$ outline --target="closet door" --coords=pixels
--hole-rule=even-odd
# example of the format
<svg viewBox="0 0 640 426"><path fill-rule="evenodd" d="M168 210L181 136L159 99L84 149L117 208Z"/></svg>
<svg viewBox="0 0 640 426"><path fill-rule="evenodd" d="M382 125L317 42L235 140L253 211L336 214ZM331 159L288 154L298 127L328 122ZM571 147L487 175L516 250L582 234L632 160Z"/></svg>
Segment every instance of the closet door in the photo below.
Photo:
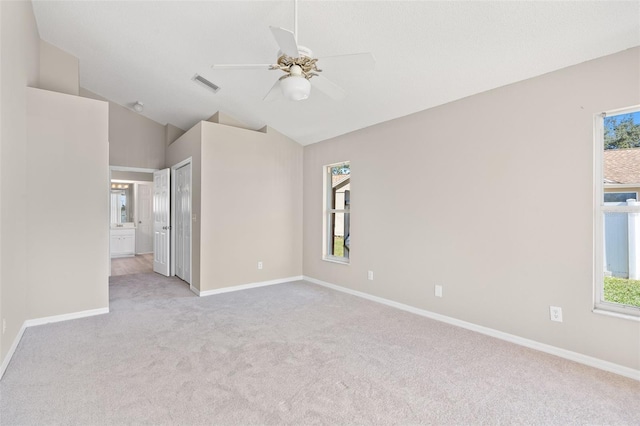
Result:
<svg viewBox="0 0 640 426"><path fill-rule="evenodd" d="M191 164L189 163L177 169L175 173L175 222L176 226L175 241L175 272L178 277L189 283L191 279Z"/></svg>

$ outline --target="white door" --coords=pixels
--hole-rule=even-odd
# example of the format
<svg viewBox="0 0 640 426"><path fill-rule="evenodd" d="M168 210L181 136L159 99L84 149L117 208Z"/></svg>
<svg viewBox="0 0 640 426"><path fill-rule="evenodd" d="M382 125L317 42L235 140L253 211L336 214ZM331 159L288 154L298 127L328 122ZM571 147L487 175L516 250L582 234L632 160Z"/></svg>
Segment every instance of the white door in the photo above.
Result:
<svg viewBox="0 0 640 426"><path fill-rule="evenodd" d="M191 280L191 195L191 164L189 163L177 169L175 175L175 222L176 228L175 239L175 268L176 266L175 274L189 284Z"/></svg>
<svg viewBox="0 0 640 426"><path fill-rule="evenodd" d="M153 185L151 184L137 184L136 209L138 222L136 230L136 254L152 253L154 248L153 239L153 223L154 219L153 212Z"/></svg>
<svg viewBox="0 0 640 426"><path fill-rule="evenodd" d="M154 222L153 226L154 234L154 271L163 275L169 276L170 272L169 253L170 247L170 198L169 194L170 174L170 169L165 169L154 172L153 210Z"/></svg>

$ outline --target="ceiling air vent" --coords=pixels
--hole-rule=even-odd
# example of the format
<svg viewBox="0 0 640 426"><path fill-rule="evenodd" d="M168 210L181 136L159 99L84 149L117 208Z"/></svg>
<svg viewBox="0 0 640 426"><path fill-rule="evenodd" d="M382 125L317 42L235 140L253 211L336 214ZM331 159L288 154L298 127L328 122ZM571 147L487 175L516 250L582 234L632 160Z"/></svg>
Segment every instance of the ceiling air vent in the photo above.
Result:
<svg viewBox="0 0 640 426"><path fill-rule="evenodd" d="M220 89L221 88L203 77L197 74L194 76L194 80L201 83L211 89L215 93L217 93Z"/></svg>

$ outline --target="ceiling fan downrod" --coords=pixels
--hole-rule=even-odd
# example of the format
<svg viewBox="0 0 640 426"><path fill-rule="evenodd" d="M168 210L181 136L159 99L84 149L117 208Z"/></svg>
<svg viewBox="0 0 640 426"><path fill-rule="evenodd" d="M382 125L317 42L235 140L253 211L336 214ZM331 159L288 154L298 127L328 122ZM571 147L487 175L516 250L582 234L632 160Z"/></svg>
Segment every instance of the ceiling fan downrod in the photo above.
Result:
<svg viewBox="0 0 640 426"><path fill-rule="evenodd" d="M294 28L293 33L294 31L294 37L297 43L298 39L298 27L297 10L298 0L294 0Z"/></svg>

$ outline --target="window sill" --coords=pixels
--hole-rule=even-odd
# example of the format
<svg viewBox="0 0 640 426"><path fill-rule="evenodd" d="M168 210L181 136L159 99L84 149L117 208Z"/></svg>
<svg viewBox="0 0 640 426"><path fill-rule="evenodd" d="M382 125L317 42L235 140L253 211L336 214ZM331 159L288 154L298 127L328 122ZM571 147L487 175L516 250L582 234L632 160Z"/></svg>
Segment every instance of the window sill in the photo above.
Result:
<svg viewBox="0 0 640 426"><path fill-rule="evenodd" d="M610 316L629 320L633 321L640 322L640 317L634 315L611 311L600 308L595 308L591 311L596 314Z"/></svg>
<svg viewBox="0 0 640 426"><path fill-rule="evenodd" d="M348 260L343 260L342 258L332 257L323 257L323 259L322 260L327 262L340 264L345 265L350 265L350 261Z"/></svg>

